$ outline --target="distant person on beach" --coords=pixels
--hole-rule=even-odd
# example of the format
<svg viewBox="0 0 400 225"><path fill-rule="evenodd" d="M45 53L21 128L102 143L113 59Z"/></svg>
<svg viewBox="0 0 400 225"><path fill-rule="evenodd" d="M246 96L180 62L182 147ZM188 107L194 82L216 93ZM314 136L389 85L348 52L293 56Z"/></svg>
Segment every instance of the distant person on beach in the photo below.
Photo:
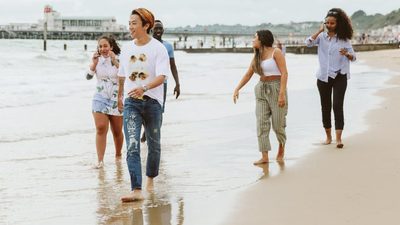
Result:
<svg viewBox="0 0 400 225"><path fill-rule="evenodd" d="M323 127L325 128L326 138L324 144L331 144L332 140L331 129L331 112L333 107L335 121L336 139L337 148L343 148L342 133L344 126L344 117L343 108L344 100L347 84L347 80L350 79L350 61L356 61L356 56L350 41L353 36L353 30L350 19L342 9L336 8L329 10L325 18L325 22L321 25L319 30L314 34L306 39L305 43L309 47L318 46L319 68L316 75L317 79L317 86L319 91L321 104ZM332 92L333 94L333 103L332 100ZM327 31L323 31L326 27Z"/></svg>
<svg viewBox="0 0 400 225"><path fill-rule="evenodd" d="M130 176L131 186L131 192L127 195L120 197L123 202L137 201L143 199L142 190L142 171L140 149L140 137L142 124L144 125L147 139L147 144L148 148L147 155L146 170L147 182L146 189L151 192L154 188L154 178L158 177L161 153L160 132L162 117L162 107L164 99L164 80L171 74L168 53L165 47L162 43L150 36L150 32L154 25L154 15L148 10L144 8L137 8L132 11L129 21L129 30L133 40L125 44L122 49L120 59L121 62L118 74L119 78L118 101L118 109L123 112L123 117L124 131L127 149L127 163Z"/></svg>
<svg viewBox="0 0 400 225"><path fill-rule="evenodd" d="M159 20L155 20L155 23L153 29L153 38L157 39L159 41L164 45L167 50L169 56L170 66L171 71L175 81L174 95L176 95L176 99L179 97L180 93L180 86L177 68L175 63L174 50L172 45L168 42L164 40L162 40L162 36L164 32L164 30L163 23ZM164 83L164 97L162 110L164 113L165 109L165 105L167 92L167 80L165 80ZM144 132L141 139L141 142L145 142L146 140L145 132Z"/></svg>
<svg viewBox="0 0 400 225"><path fill-rule="evenodd" d="M276 159L281 162L284 157L286 138L286 134L285 130L286 124L286 117L288 109L287 94L287 83L288 75L285 58L279 48L273 48L274 38L272 33L268 30L258 30L253 40L254 56L252 61L247 71L234 91L233 98L235 104L239 97L239 91L251 78L254 73L258 73L260 81L255 87L256 107L257 133L259 150L262 158L254 162L254 165L268 163L269 159L268 153L271 149L269 137L271 126L276 134L279 144L278 153Z"/></svg>
<svg viewBox="0 0 400 225"><path fill-rule="evenodd" d="M361 43L364 44L366 44L366 34L364 33L362 33L361 39Z"/></svg>
<svg viewBox="0 0 400 225"><path fill-rule="evenodd" d="M92 103L92 112L96 128L96 145L98 161L94 168L100 168L104 165L103 161L106 147L107 133L110 125L113 136L115 148L115 156L118 160L121 156L121 151L123 143L122 122L122 115L118 110L117 103L118 85L117 81L118 79L117 75L119 66L118 56L120 52L120 49L115 39L110 36L101 36L98 40L97 51L93 54L92 61L89 72L87 75L87 79L91 79L95 74L97 79L96 91Z"/></svg>
<svg viewBox="0 0 400 225"><path fill-rule="evenodd" d="M285 57L286 51L286 46L283 44L278 40L277 43L277 48L279 48L282 52L282 53Z"/></svg>

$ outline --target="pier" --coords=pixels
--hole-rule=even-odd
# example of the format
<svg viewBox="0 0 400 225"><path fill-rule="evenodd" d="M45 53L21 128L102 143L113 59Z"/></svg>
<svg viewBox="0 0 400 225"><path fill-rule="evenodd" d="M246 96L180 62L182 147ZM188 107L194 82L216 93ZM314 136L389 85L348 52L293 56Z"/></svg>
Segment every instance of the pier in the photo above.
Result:
<svg viewBox="0 0 400 225"><path fill-rule="evenodd" d="M236 48L198 48L176 49L184 51L188 53L253 53L253 48L249 47L240 47ZM400 47L400 43L376 43L372 44L354 44L353 47L356 52L369 51L381 50L392 49L397 49ZM315 46L310 48L306 46L302 45L296 46L286 46L286 53L301 54L317 54L317 47Z"/></svg>

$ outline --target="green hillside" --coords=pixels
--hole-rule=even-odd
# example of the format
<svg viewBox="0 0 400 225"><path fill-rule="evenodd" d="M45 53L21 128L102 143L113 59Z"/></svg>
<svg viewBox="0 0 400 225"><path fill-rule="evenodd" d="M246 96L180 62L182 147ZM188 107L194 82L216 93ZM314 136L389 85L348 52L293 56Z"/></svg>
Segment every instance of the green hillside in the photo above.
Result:
<svg viewBox="0 0 400 225"><path fill-rule="evenodd" d="M390 13L386 15L379 14L371 15L367 15L364 11L360 10L354 13L351 17L354 28L359 31L368 30L381 28L390 25L400 25L400 9L396 10L395 10Z"/></svg>

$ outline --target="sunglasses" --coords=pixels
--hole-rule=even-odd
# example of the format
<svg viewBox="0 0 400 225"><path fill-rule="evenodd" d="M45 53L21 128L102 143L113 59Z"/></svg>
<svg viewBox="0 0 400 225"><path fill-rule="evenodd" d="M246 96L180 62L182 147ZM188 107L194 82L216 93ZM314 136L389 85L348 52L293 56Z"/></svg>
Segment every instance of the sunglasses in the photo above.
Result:
<svg viewBox="0 0 400 225"><path fill-rule="evenodd" d="M335 11L330 11L326 14L331 15L337 15L339 13Z"/></svg>

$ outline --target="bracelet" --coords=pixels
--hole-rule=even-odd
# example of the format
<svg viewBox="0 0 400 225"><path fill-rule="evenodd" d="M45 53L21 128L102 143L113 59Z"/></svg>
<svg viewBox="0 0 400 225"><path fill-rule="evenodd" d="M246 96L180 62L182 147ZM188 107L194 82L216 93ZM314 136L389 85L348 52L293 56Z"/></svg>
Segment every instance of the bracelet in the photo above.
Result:
<svg viewBox="0 0 400 225"><path fill-rule="evenodd" d="M145 92L150 89L145 85L142 86L144 92Z"/></svg>

